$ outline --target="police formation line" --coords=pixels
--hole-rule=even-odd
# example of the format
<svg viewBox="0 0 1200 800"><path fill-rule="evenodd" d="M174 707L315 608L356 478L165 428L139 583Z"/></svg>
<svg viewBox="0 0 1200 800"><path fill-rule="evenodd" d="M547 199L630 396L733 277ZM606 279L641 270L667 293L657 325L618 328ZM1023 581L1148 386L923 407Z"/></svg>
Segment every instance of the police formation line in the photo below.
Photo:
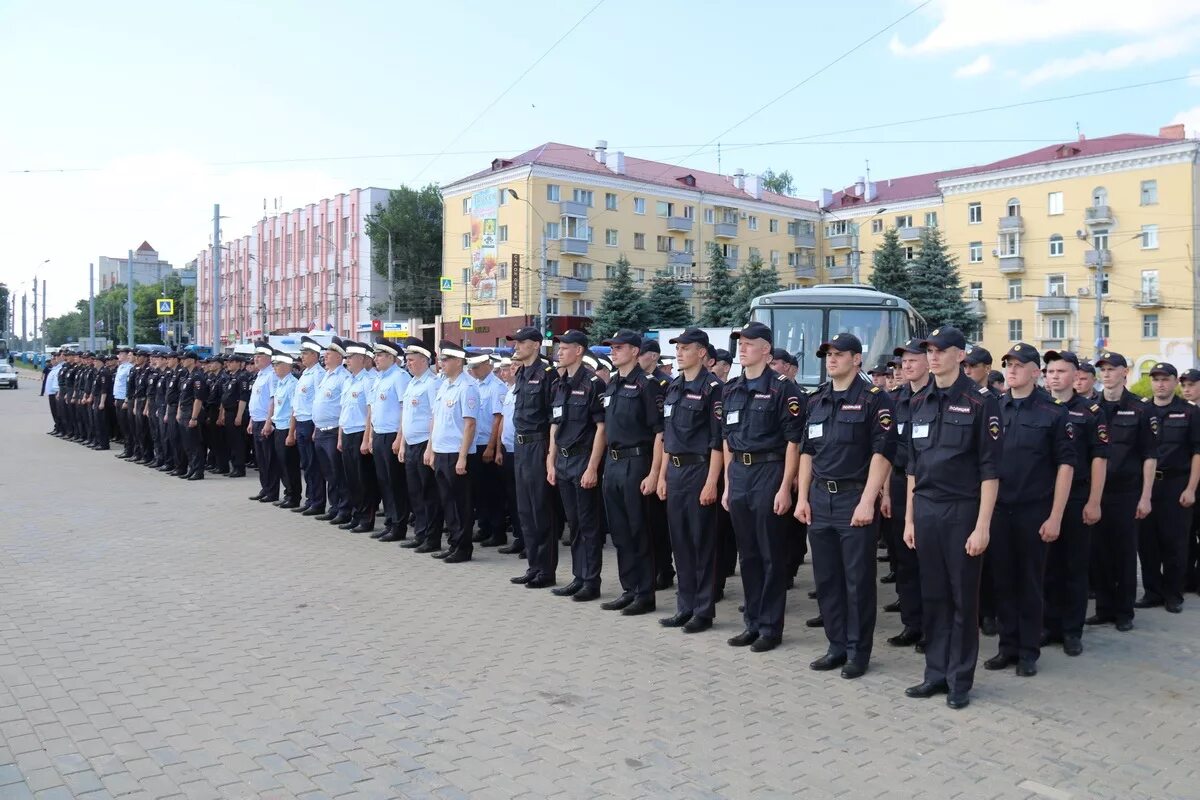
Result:
<svg viewBox="0 0 1200 800"><path fill-rule="evenodd" d="M1200 413L1175 393L1200 394L1200 371L1153 366L1153 398L1143 401L1125 389L1128 365L1121 354L1105 353L1091 365L1072 354L1015 343L1003 358L1005 391L995 389L990 355L949 326L902 345L874 375L896 380L891 391L862 377L863 345L852 333L837 334L817 349L830 379L808 397L795 382L796 357L773 347L771 329L754 321L735 333L741 373L726 381L733 358L695 328L677 336L673 376L653 341L625 329L604 340L612 359L590 352L587 335L573 329L557 337L557 364L545 360L541 331L525 327L511 336L513 358L472 352L448 340L432 351L420 340L362 342L303 338L299 357L259 345L252 358L120 350L116 356L60 353L45 382L57 436L106 451L116 430L125 444L118 457L194 481L216 473L239 479L255 464L261 488L249 498L453 563L470 562L476 543L525 558L527 568L511 582L584 602L600 599L603 543L609 537L615 547L621 592L601 606L631 617L656 610L656 592L678 581L676 610L659 624L697 634L711 627L726 581L740 560L744 629L727 644L765 653L782 640L787 592L810 544L819 613L808 625L823 627L829 646L810 668L857 679L870 666L877 612L877 543L887 544L902 632L886 641L925 654L924 679L905 693L919 699L945 693L952 709L967 706L978 659L980 629L998 633L998 650L983 666L1033 677L1042 647L1060 643L1066 655L1080 655L1085 625L1111 625L1128 632L1137 609L1159 606L1177 614L1197 577L1192 507L1200 474ZM569 530L572 581L558 587L559 538ZM1090 379L1098 370L1104 391L1094 394ZM1135 600L1139 556L1144 595Z"/></svg>

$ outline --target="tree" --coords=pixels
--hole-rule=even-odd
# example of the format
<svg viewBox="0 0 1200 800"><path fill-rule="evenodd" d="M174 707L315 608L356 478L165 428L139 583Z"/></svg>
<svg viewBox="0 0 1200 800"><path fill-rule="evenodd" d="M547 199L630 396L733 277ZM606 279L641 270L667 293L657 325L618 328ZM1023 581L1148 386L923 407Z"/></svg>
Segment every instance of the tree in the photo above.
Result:
<svg viewBox="0 0 1200 800"><path fill-rule="evenodd" d="M884 231L883 240L873 253L874 267L870 280L872 285L880 291L890 293L903 298L908 296L910 281L909 264L899 243L898 232L894 226Z"/></svg>
<svg viewBox="0 0 1200 800"><path fill-rule="evenodd" d="M764 263L760 256L755 255L750 257L746 270L739 276L736 293L736 314L730 326L741 326L749 321L751 301L756 297L777 291L781 288L777 271Z"/></svg>
<svg viewBox="0 0 1200 800"><path fill-rule="evenodd" d="M651 289L645 298L648 311L648 328L682 328L692 325L691 310L675 278L669 273L659 273L653 280Z"/></svg>
<svg viewBox="0 0 1200 800"><path fill-rule="evenodd" d="M597 342L611 336L619 329L626 328L641 332L649 327L650 315L644 294L636 288L631 276L629 262L624 255L620 255L615 265L615 274L609 281L589 328L589 337Z"/></svg>
<svg viewBox="0 0 1200 800"><path fill-rule="evenodd" d="M372 268L380 275L388 275L387 253L389 233L391 238L395 280L389 289L395 299L396 311L406 316L430 318L441 311L439 280L442 270L442 229L443 207L441 192L436 184L429 184L420 190L404 187L390 192L387 206L378 205L367 221L367 234L372 242Z"/></svg>
<svg viewBox="0 0 1200 800"><path fill-rule="evenodd" d="M920 252L909 268L909 285L906 298L925 319L931 329L946 325L952 325L964 331L973 329L978 323L977 316L969 311L963 295L956 258L947 252L941 232L937 227L926 228L921 240Z"/></svg>
<svg viewBox="0 0 1200 800"><path fill-rule="evenodd" d="M0 331L6 331L9 323L9 290L6 284L0 283Z"/></svg>
<svg viewBox="0 0 1200 800"><path fill-rule="evenodd" d="M794 194L794 181L789 171L784 171L777 174L769 167L762 176L763 186L766 189L775 193L789 196Z"/></svg>
<svg viewBox="0 0 1200 800"><path fill-rule="evenodd" d="M732 327L737 314L736 296L738 287L737 281L730 273L727 260L719 246L712 243L709 252L709 278L707 287L703 294L703 303L698 324L708 327Z"/></svg>

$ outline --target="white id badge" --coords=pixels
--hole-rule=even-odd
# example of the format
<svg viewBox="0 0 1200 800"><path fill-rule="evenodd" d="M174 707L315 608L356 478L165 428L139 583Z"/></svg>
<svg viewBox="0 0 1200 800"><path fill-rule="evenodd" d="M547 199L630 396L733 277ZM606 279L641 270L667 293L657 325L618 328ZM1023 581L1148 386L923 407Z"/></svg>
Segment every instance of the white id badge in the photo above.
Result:
<svg viewBox="0 0 1200 800"><path fill-rule="evenodd" d="M563 412L563 408L560 406L554 406L552 409L552 414L553 418L557 419L562 417Z"/></svg>
<svg viewBox="0 0 1200 800"><path fill-rule="evenodd" d="M665 419L672 416L673 404L665 404L663 410Z"/></svg>
<svg viewBox="0 0 1200 800"><path fill-rule="evenodd" d="M913 425L912 434L912 438L919 439L927 438L929 435L929 424L925 423L917 423Z"/></svg>
<svg viewBox="0 0 1200 800"><path fill-rule="evenodd" d="M902 423L898 423L897 429L899 435L903 435L905 431L907 423L900 422Z"/></svg>
<svg viewBox="0 0 1200 800"><path fill-rule="evenodd" d="M823 423L816 424L810 424L808 427L807 432L809 439L822 438L823 436Z"/></svg>
<svg viewBox="0 0 1200 800"><path fill-rule="evenodd" d="M726 415L726 421L727 425L735 425L739 423L740 419L740 410L734 410L728 412Z"/></svg>
<svg viewBox="0 0 1200 800"><path fill-rule="evenodd" d="M602 406L606 408L610 405L611 396L606 395L602 397Z"/></svg>

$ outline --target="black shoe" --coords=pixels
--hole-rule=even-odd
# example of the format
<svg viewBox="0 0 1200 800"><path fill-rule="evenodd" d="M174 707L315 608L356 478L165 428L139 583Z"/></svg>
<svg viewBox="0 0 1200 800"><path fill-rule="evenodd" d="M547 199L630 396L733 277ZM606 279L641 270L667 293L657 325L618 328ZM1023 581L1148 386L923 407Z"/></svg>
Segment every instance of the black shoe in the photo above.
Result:
<svg viewBox="0 0 1200 800"><path fill-rule="evenodd" d="M905 695L910 698L925 699L932 697L938 694L947 693L949 692L947 683L943 681L937 682L926 681L922 683L905 689Z"/></svg>
<svg viewBox="0 0 1200 800"><path fill-rule="evenodd" d="M997 624L994 617L985 617L981 620L980 627L980 631L983 636L987 636L989 637L997 635Z"/></svg>
<svg viewBox="0 0 1200 800"><path fill-rule="evenodd" d="M246 476L246 472L243 470L237 471L232 471L228 473L226 477L231 478L242 478Z"/></svg>
<svg viewBox="0 0 1200 800"><path fill-rule="evenodd" d="M635 601L635 595L631 592L624 592L613 600L601 604L601 609L612 611L619 611L624 609Z"/></svg>
<svg viewBox="0 0 1200 800"><path fill-rule="evenodd" d="M423 543L415 540L406 540L400 543L400 547L406 549L412 549L417 550Z"/></svg>
<svg viewBox="0 0 1200 800"><path fill-rule="evenodd" d="M598 587L584 587L572 596L572 600L576 602L584 602L596 600L600 597L600 592Z"/></svg>
<svg viewBox="0 0 1200 800"><path fill-rule="evenodd" d="M1132 620L1124 620L1116 622L1115 627L1117 631L1122 632L1127 632L1133 629L1133 624Z"/></svg>
<svg viewBox="0 0 1200 800"><path fill-rule="evenodd" d="M323 507L310 506L301 513L301 516L321 516L326 513Z"/></svg>
<svg viewBox="0 0 1200 800"><path fill-rule="evenodd" d="M481 543L487 538L487 534L481 529L475 532L472 537L472 543Z"/></svg>
<svg viewBox="0 0 1200 800"><path fill-rule="evenodd" d="M414 553L425 554L440 552L440 545L429 542L424 542L414 549Z"/></svg>
<svg viewBox="0 0 1200 800"><path fill-rule="evenodd" d="M841 677L849 680L856 679L864 675L867 670L866 666L851 662L846 664L841 671Z"/></svg>
<svg viewBox="0 0 1200 800"><path fill-rule="evenodd" d="M1107 624L1115 622L1115 618L1108 616L1103 616L1099 614L1096 614L1089 617L1085 620L1085 625L1093 626Z"/></svg>
<svg viewBox="0 0 1200 800"><path fill-rule="evenodd" d="M439 560L447 558L451 555L452 551L448 549L444 550L440 550L434 553L432 553L431 557Z"/></svg>
<svg viewBox="0 0 1200 800"><path fill-rule="evenodd" d="M1135 609L1146 609L1164 605L1164 600L1150 597L1144 594L1141 598L1137 599L1133 604Z"/></svg>
<svg viewBox="0 0 1200 800"><path fill-rule="evenodd" d="M341 530L348 531L352 531L358 527L359 523L352 519L351 520L343 524L336 526Z"/></svg>
<svg viewBox="0 0 1200 800"><path fill-rule="evenodd" d="M634 599L636 600L620 611L621 615L632 616L642 615L654 612L656 609L656 602L653 596Z"/></svg>
<svg viewBox="0 0 1200 800"><path fill-rule="evenodd" d="M763 652L767 652L774 649L781 643L781 639L776 637L761 636L750 646L750 650L756 653Z"/></svg>
<svg viewBox="0 0 1200 800"><path fill-rule="evenodd" d="M805 625L811 628L824 628L823 616L819 615L817 616L806 620Z"/></svg>
<svg viewBox="0 0 1200 800"><path fill-rule="evenodd" d="M674 575L663 574L657 577L655 581L654 588L657 590L665 590L670 588L674 583Z"/></svg>
<svg viewBox="0 0 1200 800"><path fill-rule="evenodd" d="M349 515L340 514L329 520L329 524L336 527L340 527L349 523L353 522L353 517ZM355 525L351 525L352 528Z"/></svg>
<svg viewBox="0 0 1200 800"><path fill-rule="evenodd" d="M381 542L391 543L403 541L407 538L407 533L397 528L393 528L377 540Z"/></svg>
<svg viewBox="0 0 1200 800"><path fill-rule="evenodd" d="M1063 643L1063 652L1068 656L1078 656L1083 653L1083 648L1080 637L1074 636L1065 636Z"/></svg>
<svg viewBox="0 0 1200 800"><path fill-rule="evenodd" d="M672 616L659 619L659 624L664 627L669 628L677 628L685 626L692 619L692 614L687 612L679 612Z"/></svg>
<svg viewBox="0 0 1200 800"><path fill-rule="evenodd" d="M946 702L947 706L954 710L960 710L967 707L970 702L968 692L957 692L952 694L948 695Z"/></svg>
<svg viewBox="0 0 1200 800"><path fill-rule="evenodd" d="M1029 659L1020 659L1015 670L1017 676L1022 677L1031 677L1036 676L1037 670L1036 661Z"/></svg>
<svg viewBox="0 0 1200 800"><path fill-rule="evenodd" d="M583 588L583 580L576 578L566 585L558 588L552 589L551 593L556 596L572 596L578 592Z"/></svg>
<svg viewBox="0 0 1200 800"><path fill-rule="evenodd" d="M985 661L983 666L986 670L993 671L1004 669L1012 665L1017 664L1018 660L1016 656L1002 654L998 654Z"/></svg>
<svg viewBox="0 0 1200 800"><path fill-rule="evenodd" d="M297 509L299 505L296 501L288 501L286 500L278 506L280 509L289 510Z"/></svg>
<svg viewBox="0 0 1200 800"><path fill-rule="evenodd" d="M846 664L847 658L845 654L837 656L828 653L810 663L809 668L815 671L830 671L839 668Z"/></svg>
<svg viewBox="0 0 1200 800"><path fill-rule="evenodd" d="M813 590L809 590L807 593L807 597L810 599L816 599L817 597L817 593L815 589Z"/></svg>
<svg viewBox="0 0 1200 800"><path fill-rule="evenodd" d="M513 554L519 552L522 548L514 542L509 544L499 547L497 552L504 554Z"/></svg>
<svg viewBox="0 0 1200 800"><path fill-rule="evenodd" d="M524 585L526 589L540 589L556 586L556 580L551 577L541 577L527 581Z"/></svg>
<svg viewBox="0 0 1200 800"><path fill-rule="evenodd" d="M1060 633L1055 633L1048 631L1043 631L1039 646L1044 648L1054 644L1062 644L1064 641L1064 636Z"/></svg>
<svg viewBox="0 0 1200 800"><path fill-rule="evenodd" d="M316 517L317 521L330 522L337 517L337 512L330 510Z"/></svg>
<svg viewBox="0 0 1200 800"><path fill-rule="evenodd" d="M443 559L443 563L459 563L468 562L472 560L471 554L458 550L456 550L448 555Z"/></svg>
<svg viewBox="0 0 1200 800"><path fill-rule="evenodd" d="M307 511L309 507L302 505L298 504L292 509L292 513L302 514Z"/></svg>
<svg viewBox="0 0 1200 800"><path fill-rule="evenodd" d="M280 502L278 496L266 495L260 498L260 502L265 503L269 503L277 505Z"/></svg>
<svg viewBox="0 0 1200 800"><path fill-rule="evenodd" d="M889 645L900 647L905 647L914 645L920 642L922 637L921 632L910 628L904 628L901 633L886 640Z"/></svg>
<svg viewBox="0 0 1200 800"><path fill-rule="evenodd" d="M374 522L371 520L364 520L355 527L350 529L352 533L370 533L374 531Z"/></svg>
<svg viewBox="0 0 1200 800"><path fill-rule="evenodd" d="M688 634L702 632L711 628L713 623L711 619L703 617L693 616L683 627L683 632Z"/></svg>
<svg viewBox="0 0 1200 800"><path fill-rule="evenodd" d="M901 610L899 601L895 601L885 605L883 608L884 612L891 613L897 613Z"/></svg>
<svg viewBox="0 0 1200 800"><path fill-rule="evenodd" d="M505 544L507 540L507 538L503 536L493 536L480 542L481 547L498 547Z"/></svg>
<svg viewBox="0 0 1200 800"><path fill-rule="evenodd" d="M369 538L379 540L383 537L391 533L391 527L386 525L384 527L378 530L371 533Z"/></svg>
<svg viewBox="0 0 1200 800"><path fill-rule="evenodd" d="M894 572L889 572L880 578L880 584L890 584L895 583L896 577Z"/></svg>
<svg viewBox="0 0 1200 800"><path fill-rule="evenodd" d="M522 575L510 578L510 583L515 584L526 584L535 578L535 573L528 571Z"/></svg>
<svg viewBox="0 0 1200 800"><path fill-rule="evenodd" d="M1178 614L1182 612L1182 605L1178 603L1165 603L1165 610L1170 613L1174 614Z"/></svg>
<svg viewBox="0 0 1200 800"><path fill-rule="evenodd" d="M194 481L203 480L205 476L203 473L195 473L197 474L188 475L186 480L190 481Z"/></svg>

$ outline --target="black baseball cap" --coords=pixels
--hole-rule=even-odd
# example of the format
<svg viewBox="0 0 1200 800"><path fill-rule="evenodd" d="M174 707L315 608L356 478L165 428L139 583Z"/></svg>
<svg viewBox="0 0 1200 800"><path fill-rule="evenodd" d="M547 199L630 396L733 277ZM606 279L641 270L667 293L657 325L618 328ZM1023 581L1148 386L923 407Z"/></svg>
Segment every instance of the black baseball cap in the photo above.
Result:
<svg viewBox="0 0 1200 800"><path fill-rule="evenodd" d="M710 342L706 346L706 358L711 361L716 362L717 360L717 350Z"/></svg>
<svg viewBox="0 0 1200 800"><path fill-rule="evenodd" d="M1179 377L1181 382L1195 382L1200 381L1200 369L1193 368L1184 371Z"/></svg>
<svg viewBox="0 0 1200 800"><path fill-rule="evenodd" d="M846 352L862 354L863 350L862 344L858 337L850 333L843 332L836 335L829 340L821 344L817 351L817 358L824 358L827 352L832 349L841 352Z"/></svg>
<svg viewBox="0 0 1200 800"><path fill-rule="evenodd" d="M925 351L922 345L922 340L914 338L908 340L902 345L893 350L893 355L897 357L901 357L905 354L924 354Z"/></svg>
<svg viewBox="0 0 1200 800"><path fill-rule="evenodd" d="M783 348L773 348L771 355L772 360L778 360L793 366L798 366L798 362L795 356Z"/></svg>
<svg viewBox="0 0 1200 800"><path fill-rule="evenodd" d="M1095 367L1100 367L1106 364L1113 367L1128 367L1128 363L1125 357L1119 353L1107 352L1103 352L1101 356L1094 361Z"/></svg>
<svg viewBox="0 0 1200 800"><path fill-rule="evenodd" d="M1096 367L1092 362L1085 360L1079 363L1080 370L1093 376L1096 376Z"/></svg>
<svg viewBox="0 0 1200 800"><path fill-rule="evenodd" d="M1167 362L1157 362L1151 369L1149 373L1151 376L1160 375L1167 375L1175 377L1178 377L1178 371L1174 365Z"/></svg>
<svg viewBox="0 0 1200 800"><path fill-rule="evenodd" d="M887 358L880 360L877 365L868 370L868 375L886 375L890 374L890 362Z"/></svg>
<svg viewBox="0 0 1200 800"><path fill-rule="evenodd" d="M701 329L696 327L692 327L684 330L680 335L669 340L669 344L704 344L711 352L712 348L707 333Z"/></svg>
<svg viewBox="0 0 1200 800"><path fill-rule="evenodd" d="M651 352L661 354L661 349L657 339L644 339L641 343L639 349L639 355Z"/></svg>
<svg viewBox="0 0 1200 800"><path fill-rule="evenodd" d="M602 344L607 346L618 345L629 345L641 348L642 340L641 335L630 329L620 329L609 338L603 341Z"/></svg>
<svg viewBox="0 0 1200 800"><path fill-rule="evenodd" d="M1001 358L1002 364L1006 364L1009 360L1013 360L1023 363L1032 363L1039 366L1041 365L1041 357L1036 348L1024 342L1018 342L1012 346L1008 352Z"/></svg>
<svg viewBox="0 0 1200 800"><path fill-rule="evenodd" d="M1065 350L1061 351L1049 350L1043 355L1043 361L1047 364L1052 361L1058 360L1062 360L1072 364L1077 368L1080 368L1080 363L1078 357L1074 352Z"/></svg>
<svg viewBox="0 0 1200 800"><path fill-rule="evenodd" d="M553 336L552 340L557 343L576 344L588 348L588 338L582 331L575 329L569 329L562 334Z"/></svg>
<svg viewBox="0 0 1200 800"><path fill-rule="evenodd" d="M1005 379L1003 374L996 370L991 370L988 375L987 382L989 386L995 383L1004 383Z"/></svg>
<svg viewBox="0 0 1200 800"><path fill-rule="evenodd" d="M733 361L732 355L727 349L717 349L715 358L717 362L724 362L732 365Z"/></svg>
<svg viewBox="0 0 1200 800"><path fill-rule="evenodd" d="M730 335L730 339L738 339L742 338L763 340L773 344L773 335L771 329L763 323L755 321L746 324L742 329L733 331Z"/></svg>
<svg viewBox="0 0 1200 800"><path fill-rule="evenodd" d="M541 342L543 339L543 334L537 327L531 326L527 326L519 329L514 333L506 336L506 340L511 341L536 341Z"/></svg>
<svg viewBox="0 0 1200 800"><path fill-rule="evenodd" d="M958 329L952 326L946 325L935 329L921 341L922 348L926 349L931 346L941 349L955 347L966 350L966 340L964 334Z"/></svg>
<svg viewBox="0 0 1200 800"><path fill-rule="evenodd" d="M981 346L972 347L965 357L964 362L967 366L986 365L991 365L993 362L993 357L989 350Z"/></svg>

